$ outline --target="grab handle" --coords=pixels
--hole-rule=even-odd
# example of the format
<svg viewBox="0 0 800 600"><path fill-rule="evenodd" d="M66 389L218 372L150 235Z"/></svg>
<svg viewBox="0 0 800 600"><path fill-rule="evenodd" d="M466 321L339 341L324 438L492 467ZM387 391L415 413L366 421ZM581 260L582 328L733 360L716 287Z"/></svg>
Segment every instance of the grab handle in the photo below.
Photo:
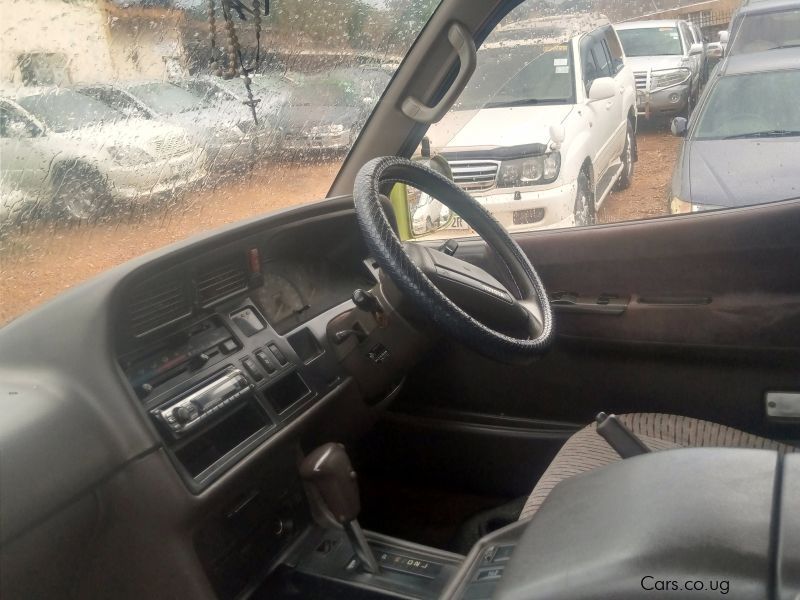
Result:
<svg viewBox="0 0 800 600"><path fill-rule="evenodd" d="M465 87L476 67L477 62L476 49L473 39L464 26L458 23L453 23L450 27L448 33L448 40L458 54L460 64L458 72L452 84L435 106L428 106L415 97L409 96L402 102L401 109L406 116L418 122L425 123L431 123L441 119Z"/></svg>

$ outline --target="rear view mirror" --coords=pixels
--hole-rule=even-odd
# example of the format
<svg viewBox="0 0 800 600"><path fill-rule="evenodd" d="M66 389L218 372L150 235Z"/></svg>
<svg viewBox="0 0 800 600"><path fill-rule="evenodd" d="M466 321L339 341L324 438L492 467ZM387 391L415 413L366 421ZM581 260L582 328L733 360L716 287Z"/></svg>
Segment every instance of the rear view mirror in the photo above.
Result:
<svg viewBox="0 0 800 600"><path fill-rule="evenodd" d="M589 92L589 101L599 101L609 99L615 96L617 85L612 77L603 77L594 80L591 85Z"/></svg>
<svg viewBox="0 0 800 600"><path fill-rule="evenodd" d="M682 117L675 117L671 123L671 132L673 136L680 137L684 137L686 134L688 122L686 118Z"/></svg>
<svg viewBox="0 0 800 600"><path fill-rule="evenodd" d="M689 56L701 54L704 52L704 47L702 43L697 42L690 44L689 52Z"/></svg>

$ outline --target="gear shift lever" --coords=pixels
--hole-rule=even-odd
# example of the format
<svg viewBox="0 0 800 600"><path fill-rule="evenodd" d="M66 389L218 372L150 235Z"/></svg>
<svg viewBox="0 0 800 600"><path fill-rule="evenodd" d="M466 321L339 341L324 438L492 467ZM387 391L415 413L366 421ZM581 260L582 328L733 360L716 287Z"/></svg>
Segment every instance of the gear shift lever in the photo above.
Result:
<svg viewBox="0 0 800 600"><path fill-rule="evenodd" d="M379 567L357 520L360 509L360 498L356 475L343 445L334 443L329 443L317 448L304 458L300 466L300 476L316 489L325 504L336 520L343 526L356 554L365 570L370 573L379 573Z"/></svg>

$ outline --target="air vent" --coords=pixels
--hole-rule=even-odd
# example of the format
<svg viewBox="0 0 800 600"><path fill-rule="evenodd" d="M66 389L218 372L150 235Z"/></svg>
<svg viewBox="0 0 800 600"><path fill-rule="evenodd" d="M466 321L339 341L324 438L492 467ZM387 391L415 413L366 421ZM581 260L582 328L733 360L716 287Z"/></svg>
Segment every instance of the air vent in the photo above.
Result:
<svg viewBox="0 0 800 600"><path fill-rule="evenodd" d="M134 293L128 307L129 324L131 333L137 337L141 337L153 331L190 315L191 307L183 280L148 282L138 287Z"/></svg>
<svg viewBox="0 0 800 600"><path fill-rule="evenodd" d="M229 262L206 270L199 273L197 283L198 301L204 306L216 301L232 296L247 289L247 272L243 264L233 264Z"/></svg>

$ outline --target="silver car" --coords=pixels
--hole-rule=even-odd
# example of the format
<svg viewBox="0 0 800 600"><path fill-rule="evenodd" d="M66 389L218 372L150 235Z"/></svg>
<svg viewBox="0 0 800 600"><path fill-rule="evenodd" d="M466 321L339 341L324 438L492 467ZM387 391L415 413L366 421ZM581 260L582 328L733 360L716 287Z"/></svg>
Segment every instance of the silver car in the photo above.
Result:
<svg viewBox="0 0 800 600"><path fill-rule="evenodd" d="M166 122L184 129L194 142L205 150L208 160L206 169L219 175L242 172L251 166L260 153L257 136L253 129L252 115L246 106L215 106L194 93L168 82L158 81L136 81L86 86L81 87L81 93L100 101L124 114L146 119Z"/></svg>
<svg viewBox="0 0 800 600"><path fill-rule="evenodd" d="M647 20L621 23L615 26L625 52L627 62L634 72L637 91L637 113L647 118L688 114L697 101L702 84L702 76L705 48L702 42L696 42L689 24L681 20Z"/></svg>
<svg viewBox="0 0 800 600"><path fill-rule="evenodd" d="M136 118L128 118L106 105L68 89L55 90L25 90L10 97L0 98L0 145L2 178L8 186L29 192L37 203L53 206L73 218L89 218L118 199L133 202L146 201L156 195L181 189L205 177L203 151L191 142L181 129L167 124Z"/></svg>

